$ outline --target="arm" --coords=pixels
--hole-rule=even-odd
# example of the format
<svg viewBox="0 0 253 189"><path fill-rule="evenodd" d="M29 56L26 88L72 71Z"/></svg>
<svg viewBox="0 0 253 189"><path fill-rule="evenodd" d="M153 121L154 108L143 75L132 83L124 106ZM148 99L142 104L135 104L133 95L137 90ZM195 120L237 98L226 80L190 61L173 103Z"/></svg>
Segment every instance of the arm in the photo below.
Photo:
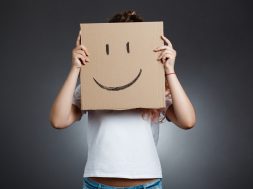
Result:
<svg viewBox="0 0 253 189"><path fill-rule="evenodd" d="M189 129L193 127L196 123L196 116L194 108L185 92L180 83L176 75L177 74L172 74L165 76L168 81L172 99L173 103L168 109L166 112L166 117L169 119L179 127L183 129ZM171 69L171 70L166 73L173 73L175 69Z"/></svg>
<svg viewBox="0 0 253 189"><path fill-rule="evenodd" d="M65 128L69 126L74 122L81 119L82 115L82 111L80 109L77 105L73 103L73 97L75 90L75 88L82 64L84 65L89 61L87 48L83 45L81 45L81 31L80 31L76 41L76 47L73 49L72 54L72 65L69 73L68 76L58 94L51 108L51 109L49 117L50 123L52 127L60 129L61 128Z"/></svg>
<svg viewBox="0 0 253 189"><path fill-rule="evenodd" d="M173 48L173 47L171 43L166 37L162 35L161 37L164 41L166 43L164 46L158 47L153 50L156 52L160 52L158 58L164 66L164 68L165 74L169 74L169 75L166 76L169 86L172 100L173 104L166 110L165 114L167 119L171 120L174 123L179 127L183 129L189 129L193 127L196 123L196 117L194 108L186 94L179 81L176 74L170 74L168 73L172 73L175 71L174 68L175 60L176 56L176 52Z"/></svg>
<svg viewBox="0 0 253 189"><path fill-rule="evenodd" d="M53 128L65 128L69 126L74 122L81 119L82 113L80 109L72 103L72 100L75 88L80 70L81 69L76 67L72 66L71 67L71 68L67 78L64 83L57 96L51 108L50 115L50 122Z"/></svg>

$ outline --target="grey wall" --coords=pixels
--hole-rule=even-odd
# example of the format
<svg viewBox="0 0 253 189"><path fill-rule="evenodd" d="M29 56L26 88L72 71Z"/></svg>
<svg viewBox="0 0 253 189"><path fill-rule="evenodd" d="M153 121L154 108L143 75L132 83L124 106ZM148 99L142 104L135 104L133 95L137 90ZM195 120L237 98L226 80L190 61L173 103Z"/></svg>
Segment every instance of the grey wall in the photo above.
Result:
<svg viewBox="0 0 253 189"><path fill-rule="evenodd" d="M141 1L46 1L27 1L1 2L0 13L1 28L0 32L1 94L1 135L0 139L1 149L1 183L0 187L6 189L16 188L37 189L82 188L82 176L87 156L87 147L85 133L85 127L87 123L86 114L80 122L64 130L56 130L50 127L48 119L50 108L70 69L71 57L71 51L75 44L80 22L105 22L106 18L121 10L134 9L148 21L164 20L165 36L169 38L177 51L175 70L181 83L192 102L197 112L197 125L191 130L183 130L168 122L164 123L161 127L158 149L163 169L163 181L165 189L213 189L252 188L252 161L253 157L252 138L252 76L252 18L253 18L250 1L236 0L213 0Z"/></svg>

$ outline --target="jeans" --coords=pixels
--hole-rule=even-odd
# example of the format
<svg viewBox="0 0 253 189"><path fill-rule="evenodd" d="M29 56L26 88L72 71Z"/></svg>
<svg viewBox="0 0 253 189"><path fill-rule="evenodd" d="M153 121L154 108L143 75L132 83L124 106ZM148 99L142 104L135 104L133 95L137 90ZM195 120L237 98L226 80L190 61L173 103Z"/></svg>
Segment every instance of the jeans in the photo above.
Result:
<svg viewBox="0 0 253 189"><path fill-rule="evenodd" d="M162 184L162 178L158 178L152 181L144 183L145 184L131 186L127 187L116 187L107 185L100 183L88 178L89 177L83 177L83 189L147 189L163 189Z"/></svg>

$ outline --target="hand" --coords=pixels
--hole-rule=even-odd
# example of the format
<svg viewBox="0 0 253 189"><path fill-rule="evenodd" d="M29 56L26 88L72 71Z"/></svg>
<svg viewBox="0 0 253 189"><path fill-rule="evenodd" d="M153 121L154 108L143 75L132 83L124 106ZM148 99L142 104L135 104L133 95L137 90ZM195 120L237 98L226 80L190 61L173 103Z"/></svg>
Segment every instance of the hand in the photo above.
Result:
<svg viewBox="0 0 253 189"><path fill-rule="evenodd" d="M85 65L86 63L90 61L88 57L87 57L89 54L87 48L83 45L81 45L81 29L80 31L76 41L76 46L72 51L72 66L79 68L81 68L81 65Z"/></svg>
<svg viewBox="0 0 253 189"><path fill-rule="evenodd" d="M165 73L175 72L174 71L174 67L176 55L176 51L174 50L170 41L163 35L161 35L161 38L168 44L163 46L155 48L154 50L155 52L162 51L159 55L157 60L160 60L163 65L164 65Z"/></svg>

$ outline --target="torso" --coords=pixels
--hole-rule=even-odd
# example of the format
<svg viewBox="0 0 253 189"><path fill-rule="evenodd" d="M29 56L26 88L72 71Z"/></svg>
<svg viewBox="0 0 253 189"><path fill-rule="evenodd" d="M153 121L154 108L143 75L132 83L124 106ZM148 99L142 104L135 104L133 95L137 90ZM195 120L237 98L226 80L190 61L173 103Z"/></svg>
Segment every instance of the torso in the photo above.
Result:
<svg viewBox="0 0 253 189"><path fill-rule="evenodd" d="M156 179L157 178L153 178L137 179L133 179L121 178L117 178L101 177L89 177L89 179L90 179L103 184L112 186L117 187L127 187L137 185L143 184L149 182L150 182Z"/></svg>
<svg viewBox="0 0 253 189"><path fill-rule="evenodd" d="M129 187L143 184L157 180L156 175L162 176L160 172L160 165L155 146L158 138L153 139L151 135L155 133L155 137L158 137L158 129L157 125L151 127L151 129L155 129L152 134L152 130L146 128L151 125L148 120L142 118L140 112L137 114L133 110L127 111L103 110L105 111L89 111L88 124L88 143L90 151L89 157L86 164L84 177L87 173L89 179L99 183L114 187ZM142 178L141 176L136 178L110 177L97 176L90 176L90 174L98 174L95 172L90 172L90 170L98 170L102 169L98 165L108 159L108 164L114 168L113 172L119 171L121 175L121 169L123 165L121 162L121 157L126 157L125 162L130 158L129 154L136 153L135 159L131 159L131 162L138 162L145 158L144 154L150 158L149 160L145 159L146 163L136 164L139 170L145 170L144 164L149 166L151 175L152 171L156 174L154 177L148 178ZM109 156L105 153L99 153L100 157L98 159L95 149L103 149L105 148L112 150L113 155ZM126 149L122 150L121 147L132 148L132 141L125 140L130 135L132 139L139 142L130 152ZM124 173L129 173L130 176L132 170L127 166ZM147 145L151 147L146 151L141 147ZM110 171L107 164L104 168L105 171ZM143 136L139 136L136 132L143 132ZM149 174L140 171L140 175ZM122 121L120 123L121 128L118 127L118 121ZM93 139L99 136L99 140L95 140ZM149 163L150 161L154 162L151 166ZM121 155L117 155L118 150ZM134 164L129 164L129 166L134 166ZM142 141L138 139L142 137ZM137 109L137 112L141 110ZM135 126L135 121L137 126Z"/></svg>

